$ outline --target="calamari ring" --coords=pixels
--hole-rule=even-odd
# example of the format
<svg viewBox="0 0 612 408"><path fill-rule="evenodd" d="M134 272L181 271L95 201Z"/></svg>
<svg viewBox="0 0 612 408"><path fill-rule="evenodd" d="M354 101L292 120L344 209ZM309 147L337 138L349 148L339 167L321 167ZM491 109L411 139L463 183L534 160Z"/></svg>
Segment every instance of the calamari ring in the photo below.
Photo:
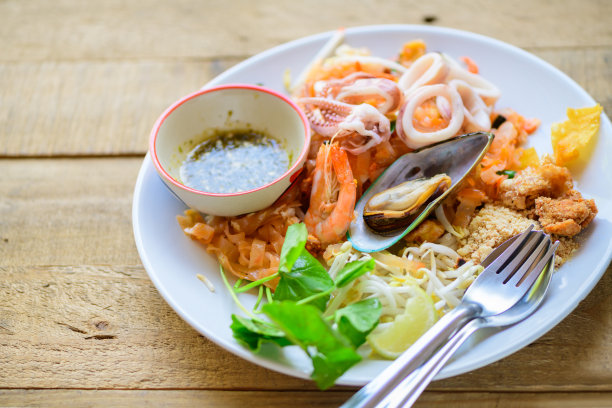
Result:
<svg viewBox="0 0 612 408"><path fill-rule="evenodd" d="M397 121L397 129L398 135L408 147L415 149L448 139L456 135L461 128L464 120L464 107L461 97L455 88L444 84L437 84L433 85L422 86L406 96L407 102L400 111ZM448 124L445 128L431 132L422 132L414 128L413 119L416 108L429 99L443 97L450 103L450 119Z"/></svg>
<svg viewBox="0 0 612 408"><path fill-rule="evenodd" d="M471 86L475 93L480 96L487 106L491 106L498 100L501 95L501 91L492 83L477 74L472 73L468 71L452 58L444 55L443 58L447 61L449 69L447 77L447 82L457 79L465 81L470 86Z"/></svg>
<svg viewBox="0 0 612 408"><path fill-rule="evenodd" d="M355 82L342 88L336 97L337 100L348 103L358 105L370 99L375 98L383 99L381 103L375 106L383 114L397 110L401 104L402 100L402 92L394 81L384 78L363 78L355 80Z"/></svg>
<svg viewBox="0 0 612 408"><path fill-rule="evenodd" d="M418 58L400 78L397 85L407 94L411 93L421 86L430 85L444 82L450 69L447 59L443 57L440 53L434 52L430 52Z"/></svg>
<svg viewBox="0 0 612 408"><path fill-rule="evenodd" d="M468 83L462 80L455 79L450 81L448 85L456 89L461 97L464 107L464 120L463 127L466 132L487 131L491 130L490 110L481 97Z"/></svg>

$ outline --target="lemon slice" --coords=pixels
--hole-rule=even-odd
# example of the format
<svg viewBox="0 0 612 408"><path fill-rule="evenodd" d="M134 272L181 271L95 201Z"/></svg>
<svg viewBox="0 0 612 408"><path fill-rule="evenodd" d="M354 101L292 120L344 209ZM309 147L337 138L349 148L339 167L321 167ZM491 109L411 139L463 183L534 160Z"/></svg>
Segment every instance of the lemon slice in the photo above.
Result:
<svg viewBox="0 0 612 408"><path fill-rule="evenodd" d="M412 286L412 296L407 300L404 314L396 316L395 320L390 324L371 333L368 338L368 342L376 353L385 358L392 359L396 358L409 347L437 321L437 315L432 298L418 286Z"/></svg>

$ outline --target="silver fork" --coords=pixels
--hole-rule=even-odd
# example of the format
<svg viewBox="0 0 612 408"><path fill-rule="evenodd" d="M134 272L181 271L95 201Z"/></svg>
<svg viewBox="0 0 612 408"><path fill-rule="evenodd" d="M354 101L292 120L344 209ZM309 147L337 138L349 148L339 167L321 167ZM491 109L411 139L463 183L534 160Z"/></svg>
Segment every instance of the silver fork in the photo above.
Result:
<svg viewBox="0 0 612 408"><path fill-rule="evenodd" d="M453 335L429 360L401 382L397 388L387 396L381 405L387 408L411 407L439 371L444 367L446 363L473 333L482 328L508 326L519 322L530 316L539 306L544 299L553 274L554 264L554 253L559 243L557 240L549 249L543 259L548 259L547 264L537 280L523 298L507 311L497 315L485 318L477 318L470 321ZM491 263L516 237L515 236L498 247L480 264L485 266Z"/></svg>
<svg viewBox="0 0 612 408"><path fill-rule="evenodd" d="M550 238L541 231L530 232L534 226L531 226L521 234L494 260L486 268L470 286L464 295L462 302L438 321L431 329L424 334L405 352L400 356L373 380L351 397L342 407L347 408L358 407L363 408L375 406L409 374L425 361L458 329L474 318L492 316L506 311L520 300L534 283L550 258L545 259L551 244Z"/></svg>

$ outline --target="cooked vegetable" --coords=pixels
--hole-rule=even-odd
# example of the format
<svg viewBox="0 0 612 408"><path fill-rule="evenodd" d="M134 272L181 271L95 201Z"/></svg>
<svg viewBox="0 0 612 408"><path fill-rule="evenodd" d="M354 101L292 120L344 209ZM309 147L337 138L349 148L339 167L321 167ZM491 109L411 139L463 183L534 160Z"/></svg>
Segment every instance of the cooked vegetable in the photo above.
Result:
<svg viewBox="0 0 612 408"><path fill-rule="evenodd" d="M502 170L504 171L500 171L496 172L496 174L501 175L505 175L510 179L514 178L516 171L512 170Z"/></svg>

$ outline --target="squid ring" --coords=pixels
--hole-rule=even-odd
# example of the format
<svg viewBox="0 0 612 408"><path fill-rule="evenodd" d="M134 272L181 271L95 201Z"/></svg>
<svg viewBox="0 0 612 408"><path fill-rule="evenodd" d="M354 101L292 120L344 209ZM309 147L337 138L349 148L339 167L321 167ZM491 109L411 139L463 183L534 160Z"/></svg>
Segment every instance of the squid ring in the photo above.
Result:
<svg viewBox="0 0 612 408"><path fill-rule="evenodd" d="M434 52L430 52L418 58L404 74L399 78L398 85L407 95L421 86L442 83L445 79L450 69L446 59L440 53Z"/></svg>
<svg viewBox="0 0 612 408"><path fill-rule="evenodd" d="M464 106L461 97L455 88L444 84L422 86L406 96L407 102L401 110L398 116L397 123L397 129L398 135L408 147L415 149L451 138L457 134L461 128L464 120ZM450 119L448 125L444 128L436 131L428 132L422 132L414 128L413 119L416 108L429 99L439 97L443 97L450 103Z"/></svg>

